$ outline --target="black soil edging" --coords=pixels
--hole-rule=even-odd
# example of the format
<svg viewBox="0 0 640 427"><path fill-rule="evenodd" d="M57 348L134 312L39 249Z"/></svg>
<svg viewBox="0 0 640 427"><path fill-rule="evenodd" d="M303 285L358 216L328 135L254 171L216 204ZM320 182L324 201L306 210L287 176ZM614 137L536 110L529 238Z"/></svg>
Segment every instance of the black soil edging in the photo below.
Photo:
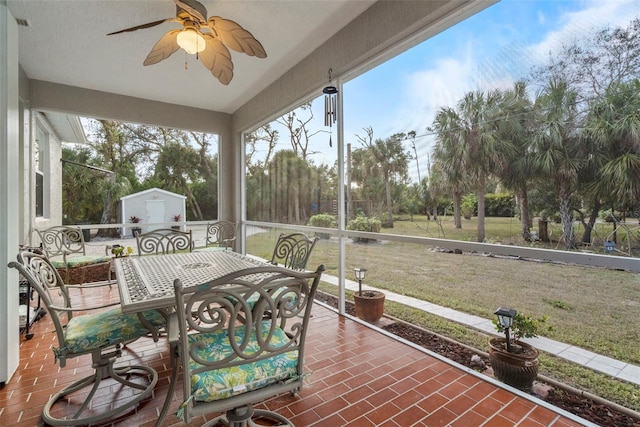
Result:
<svg viewBox="0 0 640 427"><path fill-rule="evenodd" d="M604 427L640 427L640 417L634 417L635 412L621 406L585 392L575 389L539 375L534 391L535 396L561 409ZM448 338L397 319L390 318L394 322L380 327L386 331L456 362L479 372L491 375L487 354ZM318 291L316 299L332 307L337 308L337 298L329 294ZM352 302L345 302L345 309L346 313L355 316L355 311Z"/></svg>

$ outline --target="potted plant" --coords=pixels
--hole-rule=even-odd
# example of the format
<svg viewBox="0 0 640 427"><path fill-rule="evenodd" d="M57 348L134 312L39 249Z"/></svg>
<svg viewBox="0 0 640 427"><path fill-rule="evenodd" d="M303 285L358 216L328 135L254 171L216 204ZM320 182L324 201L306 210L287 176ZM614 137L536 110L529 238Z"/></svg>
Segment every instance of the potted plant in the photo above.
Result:
<svg viewBox="0 0 640 427"><path fill-rule="evenodd" d="M134 252L133 251L132 247L128 246L126 247L118 244L114 244L111 248L111 252L116 258L125 257L130 255Z"/></svg>
<svg viewBox="0 0 640 427"><path fill-rule="evenodd" d="M175 216L174 214L172 218L174 222L180 222L181 220L181 214L176 214ZM176 226L172 226L171 228L176 230L180 230L181 226L177 225Z"/></svg>
<svg viewBox="0 0 640 427"><path fill-rule="evenodd" d="M367 270L362 268L355 268L354 272L359 285L358 291L354 294L355 312L357 317L367 322L373 323L378 321L384 315L384 308L385 294L376 290L362 290L362 282L366 275Z"/></svg>
<svg viewBox="0 0 640 427"><path fill-rule="evenodd" d="M141 233L141 228L139 227L132 227L131 230L132 230L132 234L134 237L138 235L137 234ZM130 222L136 224L142 221L141 220L141 219L135 215L130 217Z"/></svg>
<svg viewBox="0 0 640 427"><path fill-rule="evenodd" d="M492 321L499 333L504 333L505 337L494 337L489 340L489 360L495 377L503 382L526 392L531 392L533 381L537 378L539 361L538 359L539 353L537 349L531 345L521 341L522 338L531 338L536 337L540 326L547 321L547 316L536 318L522 314L512 309L500 307L495 313L498 317Z"/></svg>

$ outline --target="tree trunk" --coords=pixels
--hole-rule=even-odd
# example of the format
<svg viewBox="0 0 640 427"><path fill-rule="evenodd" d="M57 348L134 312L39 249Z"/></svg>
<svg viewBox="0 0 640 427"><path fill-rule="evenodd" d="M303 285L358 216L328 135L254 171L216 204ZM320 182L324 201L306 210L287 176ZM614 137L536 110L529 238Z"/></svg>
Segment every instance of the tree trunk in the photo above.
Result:
<svg viewBox="0 0 640 427"><path fill-rule="evenodd" d="M100 224L106 224L113 223L115 219L113 213L113 208L112 193L115 187L116 181L116 177L115 173L111 173L107 175L108 184L105 193L104 191L103 204L103 211L101 217ZM97 233L97 236L109 237L113 237L118 235L117 229L104 229L100 228Z"/></svg>
<svg viewBox="0 0 640 427"><path fill-rule="evenodd" d="M453 200L454 220L455 228L460 229L462 228L461 215L461 208L462 194L460 191L454 190L453 195Z"/></svg>
<svg viewBox="0 0 640 427"><path fill-rule="evenodd" d="M571 249L576 247L573 226L573 221L571 205L571 192L567 184L562 184L560 190L560 202L559 207L563 233L563 240L566 248Z"/></svg>
<svg viewBox="0 0 640 427"><path fill-rule="evenodd" d="M582 222L585 228L581 241L585 244L591 244L591 235L596 221L598 216L598 213L602 205L600 202L599 198L595 197L595 199L593 202L593 207L590 214L589 221L587 222Z"/></svg>
<svg viewBox="0 0 640 427"><path fill-rule="evenodd" d="M477 190L477 216L478 220L477 229L478 236L477 237L477 242L484 242L485 238L485 204L486 182L485 174L481 171L478 177Z"/></svg>
<svg viewBox="0 0 640 427"><path fill-rule="evenodd" d="M294 206L295 224L301 224L300 200L300 196L299 185L297 182L294 186Z"/></svg>
<svg viewBox="0 0 640 427"><path fill-rule="evenodd" d="M531 241L530 228L531 221L528 206L528 196L526 188L524 186L518 189L518 198L520 213L520 220L522 232L522 236L525 241Z"/></svg>
<svg viewBox="0 0 640 427"><path fill-rule="evenodd" d="M391 194L390 181L389 177L386 177L385 182L386 197L387 209L387 222L386 226L390 228L393 228L393 218L392 205Z"/></svg>

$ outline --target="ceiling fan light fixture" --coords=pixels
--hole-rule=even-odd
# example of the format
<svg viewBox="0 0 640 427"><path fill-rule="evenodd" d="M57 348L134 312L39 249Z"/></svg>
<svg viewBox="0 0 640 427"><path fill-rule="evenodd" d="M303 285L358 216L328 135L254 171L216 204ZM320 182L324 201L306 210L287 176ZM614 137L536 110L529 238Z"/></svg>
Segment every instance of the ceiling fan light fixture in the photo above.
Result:
<svg viewBox="0 0 640 427"><path fill-rule="evenodd" d="M177 35L177 44L189 54L195 54L203 51L206 47L206 42L204 38L200 32L196 28L188 27L183 30Z"/></svg>

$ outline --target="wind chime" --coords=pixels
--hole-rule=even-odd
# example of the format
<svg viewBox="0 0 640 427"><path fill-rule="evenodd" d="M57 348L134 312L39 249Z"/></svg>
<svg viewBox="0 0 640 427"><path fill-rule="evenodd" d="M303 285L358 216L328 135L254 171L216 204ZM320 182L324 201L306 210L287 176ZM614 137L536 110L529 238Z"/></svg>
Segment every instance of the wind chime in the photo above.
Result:
<svg viewBox="0 0 640 427"><path fill-rule="evenodd" d="M329 85L324 88L323 92L325 95L325 116L324 125L330 127L330 133L329 144L332 148L332 127L335 122L336 124L337 116L337 98L338 90L335 86L331 85L332 75L332 69L330 68L328 72L329 76Z"/></svg>

